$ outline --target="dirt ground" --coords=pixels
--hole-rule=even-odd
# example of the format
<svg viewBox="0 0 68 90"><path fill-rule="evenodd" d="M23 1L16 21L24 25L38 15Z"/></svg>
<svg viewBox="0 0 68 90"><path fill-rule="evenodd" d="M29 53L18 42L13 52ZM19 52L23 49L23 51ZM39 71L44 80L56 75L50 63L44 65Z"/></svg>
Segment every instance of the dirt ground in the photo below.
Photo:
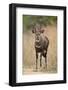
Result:
<svg viewBox="0 0 68 90"><path fill-rule="evenodd" d="M23 62L22 67L22 73L25 74L37 74L41 73L39 74L45 73L43 74L47 73L51 73L49 74L53 73L57 73L57 30L56 26L47 26L47 28L45 28L45 30L44 35L48 37L49 41L49 44L47 56L47 69L43 67L45 67L45 61L43 57L42 60L42 66L40 69L40 59L38 59L38 69L36 72L36 61L35 50L34 43L35 39L34 41L35 37L35 35L30 31L26 33L24 33L24 38L23 43L24 47L23 48L24 56L22 62L23 60L22 64Z"/></svg>

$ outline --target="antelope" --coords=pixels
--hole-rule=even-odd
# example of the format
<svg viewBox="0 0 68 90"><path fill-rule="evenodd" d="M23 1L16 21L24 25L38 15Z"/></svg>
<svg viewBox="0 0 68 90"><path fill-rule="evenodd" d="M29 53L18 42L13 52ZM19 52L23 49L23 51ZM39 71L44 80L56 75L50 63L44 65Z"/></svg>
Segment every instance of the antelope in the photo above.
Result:
<svg viewBox="0 0 68 90"><path fill-rule="evenodd" d="M34 32L35 36L35 45L36 59L36 71L38 68L38 64L37 66L38 62L38 56L40 52L40 67L42 67L42 55L45 59L45 66L47 69L47 54L49 43L49 41L47 37L45 36L43 36L44 30L41 28L42 27L36 24L33 28L32 31L33 34Z"/></svg>

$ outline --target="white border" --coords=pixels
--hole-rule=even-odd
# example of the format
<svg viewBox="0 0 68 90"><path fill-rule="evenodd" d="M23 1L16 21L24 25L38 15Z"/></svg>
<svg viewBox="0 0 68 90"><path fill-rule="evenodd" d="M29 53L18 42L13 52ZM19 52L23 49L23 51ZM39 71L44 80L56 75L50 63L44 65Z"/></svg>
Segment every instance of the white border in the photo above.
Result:
<svg viewBox="0 0 68 90"><path fill-rule="evenodd" d="M16 54L16 82L18 83L22 82L20 83L27 82L42 81L50 81L59 80L63 80L63 11L61 10L62 11L58 10L54 10L44 9L46 10L42 9L35 9L21 8L17 8L16 11L16 51L17 49ZM29 15L27 14L34 15L40 15L44 16L42 15L47 16L45 15L52 16L50 15L55 16L59 17L58 18L57 29L57 33L58 37L57 35L58 47L58 54L57 52L58 56L58 60L57 58L58 62L58 73L56 74L43 74L39 75L41 74L35 75L22 75L22 56L23 58L22 54L23 56L22 48L23 44L22 46L22 33L23 31L22 26L23 28L22 19L22 15L24 14Z"/></svg>

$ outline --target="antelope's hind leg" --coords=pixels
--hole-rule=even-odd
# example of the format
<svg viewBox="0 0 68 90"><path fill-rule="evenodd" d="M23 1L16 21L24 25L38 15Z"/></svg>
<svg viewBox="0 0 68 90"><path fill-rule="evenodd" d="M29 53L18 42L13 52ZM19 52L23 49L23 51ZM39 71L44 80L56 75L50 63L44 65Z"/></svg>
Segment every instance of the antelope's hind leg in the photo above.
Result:
<svg viewBox="0 0 68 90"><path fill-rule="evenodd" d="M45 64L44 68L47 70L47 51L44 51L44 52Z"/></svg>
<svg viewBox="0 0 68 90"><path fill-rule="evenodd" d="M45 68L47 71L47 52L45 55Z"/></svg>

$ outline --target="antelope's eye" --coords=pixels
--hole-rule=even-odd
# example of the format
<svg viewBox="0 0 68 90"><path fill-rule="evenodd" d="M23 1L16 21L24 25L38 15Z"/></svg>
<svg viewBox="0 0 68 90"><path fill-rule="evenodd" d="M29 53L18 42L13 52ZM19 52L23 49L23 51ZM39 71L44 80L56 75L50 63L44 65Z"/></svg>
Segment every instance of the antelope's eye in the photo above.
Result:
<svg viewBox="0 0 68 90"><path fill-rule="evenodd" d="M39 32L44 33L44 29L43 29Z"/></svg>

